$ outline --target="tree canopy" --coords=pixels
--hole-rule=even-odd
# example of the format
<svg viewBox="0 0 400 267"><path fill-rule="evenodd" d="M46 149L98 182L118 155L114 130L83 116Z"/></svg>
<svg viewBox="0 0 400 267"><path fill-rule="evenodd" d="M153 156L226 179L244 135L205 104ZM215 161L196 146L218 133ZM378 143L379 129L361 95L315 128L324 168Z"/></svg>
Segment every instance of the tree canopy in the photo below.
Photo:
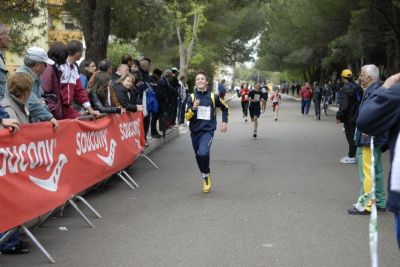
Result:
<svg viewBox="0 0 400 267"><path fill-rule="evenodd" d="M231 66L251 60L257 51L256 69L268 71L279 71L295 78L317 81L327 79L344 68L350 68L357 73L363 64L372 63L379 66L383 74L387 75L400 70L400 0L303 0L255 0L251 1L229 0L156 0L152 1L146 0L66 0L64 8L77 18L85 38L88 57L98 61L108 56L116 57L122 48L129 48L128 53L152 58L158 68L164 69L173 66L179 67L183 73L200 68L211 73L220 62ZM36 37L22 34L37 26L31 23L32 19L37 16L46 1L22 0L4 0L0 8L1 16L0 21L12 25L13 50L20 52ZM110 40L119 40L117 45L108 48ZM248 41L258 40L259 46Z"/></svg>
<svg viewBox="0 0 400 267"><path fill-rule="evenodd" d="M264 5L267 27L261 39L261 45L259 51L260 58L257 63L258 67L270 70L300 72L305 80L319 81L328 78L333 73L338 73L345 68L350 68L357 73L362 65L367 63L379 65L384 74L399 71L400 36L399 21L399 1L385 0L359 0L355 1L339 0L306 0L302 1L288 0L272 0Z"/></svg>

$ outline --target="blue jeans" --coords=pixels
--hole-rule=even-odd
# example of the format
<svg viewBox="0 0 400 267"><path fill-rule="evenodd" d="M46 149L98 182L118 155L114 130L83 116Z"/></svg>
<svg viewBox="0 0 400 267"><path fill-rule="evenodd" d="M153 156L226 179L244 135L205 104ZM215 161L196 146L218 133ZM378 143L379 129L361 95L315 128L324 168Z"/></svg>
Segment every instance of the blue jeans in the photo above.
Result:
<svg viewBox="0 0 400 267"><path fill-rule="evenodd" d="M181 100L181 98L179 98L178 103L178 124L180 124L184 123L184 116L185 112L186 102Z"/></svg>
<svg viewBox="0 0 400 267"><path fill-rule="evenodd" d="M309 99L303 100L302 98L301 103L301 114L303 115L305 114L306 116L309 112L310 107L311 103L311 100Z"/></svg>
<svg viewBox="0 0 400 267"><path fill-rule="evenodd" d="M328 98L327 96L323 98L323 109L324 113L328 113L327 112L329 105L329 96Z"/></svg>
<svg viewBox="0 0 400 267"><path fill-rule="evenodd" d="M1 244L0 245L0 251L5 251L10 250L14 247L20 243L19 235L20 233L19 229L15 231L6 241ZM6 233L0 233L0 239L4 234Z"/></svg>
<svg viewBox="0 0 400 267"><path fill-rule="evenodd" d="M213 139L214 131L208 131L204 132L199 132L191 133L191 136L193 148L196 155L196 159L200 172L205 174L209 174L210 172L210 150Z"/></svg>

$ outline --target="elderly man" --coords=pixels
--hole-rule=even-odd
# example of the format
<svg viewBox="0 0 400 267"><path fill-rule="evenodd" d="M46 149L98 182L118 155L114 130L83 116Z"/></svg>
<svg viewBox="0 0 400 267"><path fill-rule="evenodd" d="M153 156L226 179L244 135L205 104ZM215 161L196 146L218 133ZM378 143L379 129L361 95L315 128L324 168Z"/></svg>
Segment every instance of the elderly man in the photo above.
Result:
<svg viewBox="0 0 400 267"><path fill-rule="evenodd" d="M395 214L396 229L399 248L400 248L400 223L399 219L400 203L400 191L394 182L392 185L392 178L395 182L399 178L393 170L399 166L393 163L399 159L399 149L395 149L399 143L400 121L400 73L399 73L388 78L382 86L368 97L363 103L357 121L357 127L363 132L374 136L378 136L388 131L388 140L391 164L392 169L389 175L388 190L388 197L386 205L387 209Z"/></svg>
<svg viewBox="0 0 400 267"><path fill-rule="evenodd" d="M7 77L8 70L7 70L5 62L4 50L8 48L10 43L11 39L9 35L9 30L6 25L2 24L0 24L0 100L2 100L7 93L7 89L6 85Z"/></svg>
<svg viewBox="0 0 400 267"><path fill-rule="evenodd" d="M348 209L348 214L359 215L366 215L370 214L371 203L370 198L370 194L372 190L372 184L371 169L372 165L371 158L371 150L370 148L371 136L361 132L360 130L356 129L355 140L357 147L357 158L359 169L360 187L361 185L360 195L359 199L352 209ZM385 136L375 136L374 141L375 146L374 153L375 163L374 161L375 174L376 196L376 202L378 211L385 211L385 195L383 175L383 168L381 159L382 149L386 142ZM380 87L379 74L379 69L374 65L366 65L361 68L360 81L361 85L364 90L364 94L360 108L362 108L364 101Z"/></svg>
<svg viewBox="0 0 400 267"><path fill-rule="evenodd" d="M24 64L16 72L28 73L32 78L33 82L32 92L28 101L28 108L30 116L30 122L37 122L48 121L52 123L55 129L59 126L58 121L54 118L53 114L49 111L45 103L42 98L43 92L40 77L46 68L47 64L51 65L55 64L53 60L49 59L47 54L42 48L36 47L30 47L26 52L24 60Z"/></svg>

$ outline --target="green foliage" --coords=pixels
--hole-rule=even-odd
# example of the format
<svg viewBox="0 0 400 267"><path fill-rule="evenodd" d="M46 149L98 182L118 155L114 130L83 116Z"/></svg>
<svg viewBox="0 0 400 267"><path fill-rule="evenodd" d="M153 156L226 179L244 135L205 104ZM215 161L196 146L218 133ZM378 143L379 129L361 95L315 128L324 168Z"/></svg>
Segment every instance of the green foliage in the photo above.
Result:
<svg viewBox="0 0 400 267"><path fill-rule="evenodd" d="M265 5L265 17L267 21L267 30L263 35L261 39L261 44L259 52L261 57L257 65L270 70L280 71L289 70L307 73L309 79L319 79L318 74L321 73L321 65L322 61L329 53L328 45L336 38L346 33L351 17L351 11L358 7L358 1L336 0L337 1L325 0L307 0L303 1L289 0L285 1L279 0L272 0Z"/></svg>
<svg viewBox="0 0 400 267"><path fill-rule="evenodd" d="M259 52L260 57L256 65L260 68L271 70L303 72L303 76L307 79L323 79L333 72L337 73L344 68L351 68L357 73L362 64L375 64L386 72L400 71L400 5L400 0L358 0L354 1L342 0L306 0L302 1L292 0L272 0L265 3L264 8L267 30L262 34Z"/></svg>
<svg viewBox="0 0 400 267"><path fill-rule="evenodd" d="M133 59L134 58L138 58L138 53L136 49L136 48L132 42L125 42L122 40L115 40L112 42L110 42L107 48L107 58L111 60L114 70L121 63L121 59L123 55L127 53L131 55Z"/></svg>
<svg viewBox="0 0 400 267"><path fill-rule="evenodd" d="M26 49L33 43L39 39L46 31L47 21L40 23L32 24L33 19L45 14L47 7L47 1L39 0L40 1L26 0L3 0L0 6L0 22L9 25L11 41L10 51L20 55L23 55ZM36 34L32 34L34 29L38 30Z"/></svg>

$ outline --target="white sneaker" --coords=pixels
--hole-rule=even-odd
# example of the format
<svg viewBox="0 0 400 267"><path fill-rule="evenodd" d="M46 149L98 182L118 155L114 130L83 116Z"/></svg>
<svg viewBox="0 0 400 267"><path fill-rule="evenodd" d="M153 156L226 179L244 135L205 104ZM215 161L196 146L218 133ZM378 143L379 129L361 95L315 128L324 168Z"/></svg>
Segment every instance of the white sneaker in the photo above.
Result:
<svg viewBox="0 0 400 267"><path fill-rule="evenodd" d="M180 134L184 134L188 132L189 131L188 127L187 127L184 125L180 125L178 129L178 133Z"/></svg>
<svg viewBox="0 0 400 267"><path fill-rule="evenodd" d="M356 159L354 158L355 157L351 158L347 156L346 156L340 159L340 161L341 163L346 164L353 164L357 163Z"/></svg>

